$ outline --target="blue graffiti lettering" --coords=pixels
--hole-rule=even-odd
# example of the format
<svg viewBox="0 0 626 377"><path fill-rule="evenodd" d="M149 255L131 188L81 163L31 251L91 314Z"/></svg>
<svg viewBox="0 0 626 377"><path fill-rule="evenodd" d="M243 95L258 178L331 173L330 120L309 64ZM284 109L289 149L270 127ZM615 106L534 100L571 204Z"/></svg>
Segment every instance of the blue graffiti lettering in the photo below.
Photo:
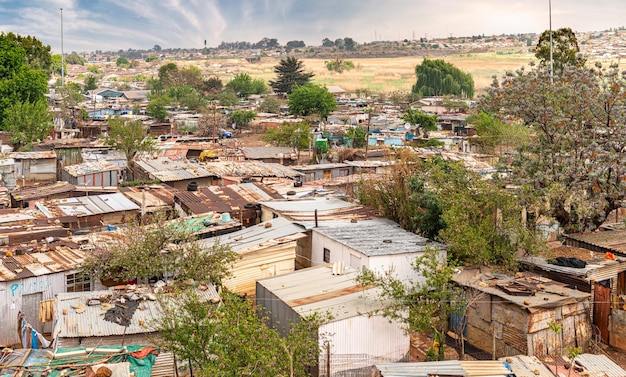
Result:
<svg viewBox="0 0 626 377"><path fill-rule="evenodd" d="M19 287L19 285L15 283L14 285L13 283L10 287L12 297L16 296L15 295L15 293Z"/></svg>

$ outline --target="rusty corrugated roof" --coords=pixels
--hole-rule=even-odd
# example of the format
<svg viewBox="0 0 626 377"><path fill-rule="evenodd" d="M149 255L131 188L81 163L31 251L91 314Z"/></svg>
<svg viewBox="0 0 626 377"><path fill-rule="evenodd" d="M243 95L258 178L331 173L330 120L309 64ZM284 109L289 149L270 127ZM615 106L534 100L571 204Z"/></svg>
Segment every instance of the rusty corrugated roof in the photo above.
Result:
<svg viewBox="0 0 626 377"><path fill-rule="evenodd" d="M58 246L53 250L45 252L26 253L22 255L15 255L11 257L3 256L0 260L0 281L8 281L36 276L38 276L76 269L84 261L85 255L83 251L65 246Z"/></svg>

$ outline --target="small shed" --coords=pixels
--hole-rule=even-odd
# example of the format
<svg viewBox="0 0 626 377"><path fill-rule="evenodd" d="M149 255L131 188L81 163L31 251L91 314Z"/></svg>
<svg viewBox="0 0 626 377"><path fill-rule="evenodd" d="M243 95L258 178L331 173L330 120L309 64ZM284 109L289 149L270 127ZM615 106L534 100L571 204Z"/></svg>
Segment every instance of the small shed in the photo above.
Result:
<svg viewBox="0 0 626 377"><path fill-rule="evenodd" d="M419 362L397 363L390 363L376 364L376 368L379 376L386 377L418 377L441 376L478 376L501 377L507 377L511 375L511 371L504 361L484 361L447 360L445 361Z"/></svg>
<svg viewBox="0 0 626 377"><path fill-rule="evenodd" d="M12 206L21 208L34 207L34 203L38 201L66 198L72 197L73 192L76 187L68 182L58 181L58 182L46 185L26 187L24 187L11 191L11 202Z"/></svg>
<svg viewBox="0 0 626 377"><path fill-rule="evenodd" d="M304 175L304 182L316 181L318 180L335 178L347 176L353 174L354 170L350 164L344 163L329 163L327 164L319 164L305 165L293 166L292 168Z"/></svg>
<svg viewBox="0 0 626 377"><path fill-rule="evenodd" d="M519 259L520 263L528 270L565 284L570 288L590 293L593 298L592 318L594 330L603 342L626 351L626 256L622 256L611 253L602 253L572 246L561 246L550 250L543 256L526 256Z"/></svg>
<svg viewBox="0 0 626 377"><path fill-rule="evenodd" d="M62 179L76 186L87 187L117 187L120 181L120 167L105 161L92 161L80 164L65 166L62 172Z"/></svg>
<svg viewBox="0 0 626 377"><path fill-rule="evenodd" d="M469 269L453 276L453 281L468 292L469 302L465 318L465 338L467 342L481 350L500 357L522 354L532 356L555 354L569 347L588 347L592 333L589 316L590 304L590 294L568 288L563 284L535 274L523 273L513 276L501 275ZM564 331L554 331L558 326Z"/></svg>
<svg viewBox="0 0 626 377"><path fill-rule="evenodd" d="M0 317L2 321L0 328L0 345L8 346L19 343L18 330L18 313L22 312L27 322L36 330L41 333L50 333L52 329L52 318L45 315L40 316L41 307L52 309L52 305L46 305L59 293L80 290L92 290L90 278L79 277L76 273L77 268L86 256L79 247L69 247L61 244L55 245L52 251L46 244L46 250L41 249L42 245L30 244L29 247L12 247L8 249L3 249L0 259ZM11 254L5 253L11 250Z"/></svg>
<svg viewBox="0 0 626 377"><path fill-rule="evenodd" d="M161 314L161 307L158 300L153 300L153 288L147 286L127 287L116 289L88 292L58 294L55 299L54 326L55 348L80 347L121 346L128 344L154 345L154 336L158 334L155 328L155 321ZM171 352L158 354L154 364L151 376L176 376L174 356ZM202 300L219 300L219 295L212 285L207 285L205 289L197 289L196 292Z"/></svg>
<svg viewBox="0 0 626 377"><path fill-rule="evenodd" d="M17 185L22 186L31 185L35 183L53 182L57 182L57 158L54 151L41 151L37 152L12 152L7 155L15 161L15 169L14 174L17 181Z"/></svg>
<svg viewBox="0 0 626 377"><path fill-rule="evenodd" d="M414 233L404 230L395 222L385 219L374 219L356 222L336 222L326 223L311 229L311 255L300 255L304 259L310 259L312 265L340 262L357 270L365 268L384 273L392 268L398 277L415 280L423 279L423 277L411 267L416 258L423 255L428 248L439 251L444 261L446 253L445 248L442 244L432 241Z"/></svg>
<svg viewBox="0 0 626 377"><path fill-rule="evenodd" d="M318 371L313 373L314 376L337 376L370 377L373 372L373 365L385 362L407 361L410 347L409 335L404 331L401 323L373 313L387 305L379 297L379 288L369 288L361 286L354 281L359 272L351 268L342 269L328 265L324 265L298 271L288 274L258 281L256 287L256 303L269 318L269 325L274 326L284 335L289 331L289 324L298 322L304 317L316 313L324 314L329 313L332 318L318 328L319 343L322 350L319 356Z"/></svg>
<svg viewBox="0 0 626 377"><path fill-rule="evenodd" d="M111 224L120 224L139 214L140 207L133 202L121 193L97 195L54 200L45 202L39 202L35 204L37 208L46 217L50 219L58 219L72 229L99 227Z"/></svg>
<svg viewBox="0 0 626 377"><path fill-rule="evenodd" d="M232 277L223 282L224 286L237 294L251 296L255 296L256 281L265 278L282 275L295 271L295 262L298 246L296 241L306 237L304 227L283 218L278 218L218 237L218 241L222 244L230 245L231 249L240 255L232 269ZM204 242L211 244L216 239L208 239Z"/></svg>

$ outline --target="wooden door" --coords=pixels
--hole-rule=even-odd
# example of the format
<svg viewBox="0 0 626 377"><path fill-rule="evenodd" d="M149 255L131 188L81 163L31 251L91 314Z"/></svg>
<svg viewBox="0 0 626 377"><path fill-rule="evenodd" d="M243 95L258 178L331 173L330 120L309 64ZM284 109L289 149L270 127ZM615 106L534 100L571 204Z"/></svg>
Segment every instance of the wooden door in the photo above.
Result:
<svg viewBox="0 0 626 377"><path fill-rule="evenodd" d="M599 330L602 341L608 344L609 340L609 319L611 308L611 290L609 280L598 283L594 283L594 293L593 316L593 323Z"/></svg>

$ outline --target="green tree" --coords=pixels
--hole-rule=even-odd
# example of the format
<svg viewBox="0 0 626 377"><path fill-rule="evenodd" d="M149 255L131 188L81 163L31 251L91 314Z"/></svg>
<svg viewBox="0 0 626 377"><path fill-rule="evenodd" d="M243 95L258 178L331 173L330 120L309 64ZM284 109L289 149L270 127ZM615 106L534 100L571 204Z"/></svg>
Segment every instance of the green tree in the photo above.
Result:
<svg viewBox="0 0 626 377"><path fill-rule="evenodd" d="M362 126L358 125L359 126L354 126L348 127L347 131L346 131L345 135L348 139L352 140L352 147L357 148L362 148L366 145L367 141L367 131L364 130Z"/></svg>
<svg viewBox="0 0 626 377"><path fill-rule="evenodd" d="M366 269L357 277L357 281L363 286L377 286L381 288L380 299L389 302L389 306L382 310L382 314L386 317L403 321L409 331L432 335L434 340L440 346L435 346L428 351L429 360L443 360L445 339L448 328L448 319L450 315L462 313L467 303L464 292L452 283L451 279L456 270L452 266L446 264L445 255L435 249L428 249L424 255L415 259L412 263L412 269L422 275L420 279L407 281L396 276L392 270L379 273Z"/></svg>
<svg viewBox="0 0 626 377"><path fill-rule="evenodd" d="M626 183L623 167L626 162L626 98L626 79L617 66L604 67L599 64L593 70L575 66L567 66L561 71L554 71L554 80L551 80L549 67L540 65L527 70L521 69L504 77L487 90L487 95L480 104L481 108L504 121L521 121L533 134L532 141L521 146L507 163L512 173L510 177L516 185L524 187L528 194L526 205L538 215L544 214L556 218L567 231L583 231L596 229L611 211L622 206L626 190Z"/></svg>
<svg viewBox="0 0 626 377"><path fill-rule="evenodd" d="M150 100L147 106L146 111L148 115L155 119L162 121L167 117L168 113L167 106L171 103L172 99L167 95L151 95Z"/></svg>
<svg viewBox="0 0 626 377"><path fill-rule="evenodd" d="M158 320L157 325L162 340L160 345L165 349L172 351L182 359L191 361L193 368L201 376L229 377L234 376L248 376L255 377L278 376L303 377L311 375L307 369L317 364L320 351L318 336L318 328L323 323L324 315L314 314L306 317L291 326L291 330L286 337L281 337L279 332L264 325L266 318L260 317L249 300L244 300L234 294L224 290L220 304L200 300L198 296L189 292L171 299L163 299L164 315Z"/></svg>
<svg viewBox="0 0 626 377"><path fill-rule="evenodd" d="M233 106L239 103L239 99L234 91L227 89L222 92L218 95L218 99L221 105L226 106Z"/></svg>
<svg viewBox="0 0 626 377"><path fill-rule="evenodd" d="M26 62L26 53L15 41L1 33L0 38L0 123L5 128L9 126L5 121L6 114L5 113L9 107L16 104L15 110L29 102L32 105L45 100L45 94L47 90L47 79L46 75L43 71L30 68Z"/></svg>
<svg viewBox="0 0 626 377"><path fill-rule="evenodd" d="M355 68L354 63L351 61L346 61L342 59L338 58L335 59L330 61L325 62L326 66L329 71L333 71L339 73L341 73L345 71L348 71Z"/></svg>
<svg viewBox="0 0 626 377"><path fill-rule="evenodd" d="M98 79L95 75L90 75L85 77L84 84L84 91L86 92L92 90L94 90L98 88Z"/></svg>
<svg viewBox="0 0 626 377"><path fill-rule="evenodd" d="M124 57L118 57L116 61L116 66L120 67L121 66L126 66L126 67L130 65L130 63L128 59Z"/></svg>
<svg viewBox="0 0 626 377"><path fill-rule="evenodd" d="M430 115L420 110L414 110L408 107L405 113L400 118L412 125L418 127L418 130L422 130L426 134L427 131L433 131L437 130L436 121L437 123L437 115Z"/></svg>
<svg viewBox="0 0 626 377"><path fill-rule="evenodd" d="M552 32L552 55L553 65L555 70L562 71L567 66L583 67L586 60L580 56L580 51L575 33L569 28L561 28ZM540 60L540 64L549 66L550 62L550 30L546 30L541 35L535 50L535 56Z"/></svg>
<svg viewBox="0 0 626 377"><path fill-rule="evenodd" d="M231 267L237 256L228 246L217 243L208 246L198 241L196 235L180 221L166 221L165 216L159 215L144 221L132 221L125 226L114 240L97 246L93 253L88 256L81 266L81 271L88 276L104 280L125 281L137 278L145 280L155 277L168 277L179 282L191 279L197 282L202 282L219 284L224 278L229 276ZM114 123L123 124L118 118ZM141 128L137 123L131 127ZM132 146L128 152L133 153Z"/></svg>
<svg viewBox="0 0 626 377"><path fill-rule="evenodd" d="M337 103L332 93L328 92L327 88L311 84L294 87L292 91L287 97L287 101L290 112L295 115L308 116L316 113L320 118L324 119L333 111L337 109Z"/></svg>
<svg viewBox="0 0 626 377"><path fill-rule="evenodd" d="M472 98L474 94L474 82L471 74L463 72L451 64L439 59L435 60L424 59L423 63L416 66L415 70L417 78L417 82L413 86L412 91L423 96L442 96L447 94L469 98Z"/></svg>
<svg viewBox="0 0 626 377"><path fill-rule="evenodd" d="M253 94L263 94L268 91L264 81L260 79L254 79L246 73L240 73L235 76L226 86L227 88L231 89L241 97L246 97Z"/></svg>
<svg viewBox="0 0 626 377"><path fill-rule="evenodd" d="M222 91L223 87L223 84L221 80L216 76L212 76L205 80L204 83L203 87L203 91L209 94L216 94Z"/></svg>
<svg viewBox="0 0 626 377"><path fill-rule="evenodd" d="M259 106L259 112L276 114L280 113L281 102L276 98L272 97L265 97L262 102Z"/></svg>
<svg viewBox="0 0 626 377"><path fill-rule="evenodd" d="M63 64L63 72L67 72L67 62L63 61L60 54L55 54L51 56L51 74L58 75L60 76L62 73L62 62Z"/></svg>
<svg viewBox="0 0 626 377"><path fill-rule="evenodd" d="M176 104L178 108L185 108L192 111L198 110L202 107L206 106L206 101L202 95L198 91L192 87L187 85L182 85L180 86L174 86L169 88L166 93L172 102Z"/></svg>
<svg viewBox="0 0 626 377"><path fill-rule="evenodd" d="M246 126L256 117L256 113L254 111L240 110L235 110L230 114L229 119L231 123L236 123L238 127L241 126Z"/></svg>
<svg viewBox="0 0 626 377"><path fill-rule="evenodd" d="M77 54L76 53L72 53L65 57L65 61L67 64L74 65L84 65L86 62L86 60Z"/></svg>
<svg viewBox="0 0 626 377"><path fill-rule="evenodd" d="M101 74L102 72L102 70L96 65L92 65L94 64L87 66L87 71L92 73L95 74Z"/></svg>
<svg viewBox="0 0 626 377"><path fill-rule="evenodd" d="M3 125L2 129L11 133L11 143L18 148L26 147L28 148L35 142L42 141L47 137L51 136L54 128L52 121L52 116L45 100L41 100L34 103L28 102L20 102L12 103L4 112Z"/></svg>
<svg viewBox="0 0 626 377"><path fill-rule="evenodd" d="M331 40L328 38L324 38L322 41L322 46L325 47L335 47L335 42Z"/></svg>
<svg viewBox="0 0 626 377"><path fill-rule="evenodd" d="M2 37L5 37L16 42L18 46L25 50L25 62L31 69L44 71L49 76L52 72L52 67L51 48L49 45L45 45L40 41L34 37L29 35L27 36L23 36L10 32L6 34L2 33Z"/></svg>
<svg viewBox="0 0 626 377"><path fill-rule="evenodd" d="M308 122L303 121L296 123L284 123L277 128L268 129L266 133L260 136L262 140L269 142L278 146L288 146L296 149L299 151L310 147L312 140L311 128Z"/></svg>
<svg viewBox="0 0 626 377"><path fill-rule="evenodd" d="M276 81L270 81L269 83L276 94L290 94L294 86L303 86L309 82L314 75L313 73L304 71L303 62L294 57L288 57L281 60L277 66L275 66L274 71L277 76Z"/></svg>
<svg viewBox="0 0 626 377"><path fill-rule="evenodd" d="M130 171L132 176L135 155L140 152L153 153L156 149L155 140L147 135L147 133L141 121L129 121L116 117L108 119L109 130L104 138L104 142L109 146L125 153Z"/></svg>
<svg viewBox="0 0 626 377"><path fill-rule="evenodd" d="M343 40L344 45L347 51L353 51L355 48L357 44L353 39L349 37L345 37Z"/></svg>
<svg viewBox="0 0 626 377"><path fill-rule="evenodd" d="M144 60L144 61L149 63L155 61L159 60L158 56L154 55L151 55L147 56Z"/></svg>
<svg viewBox="0 0 626 377"><path fill-rule="evenodd" d="M467 122L474 126L476 134L479 138L476 141L485 153L494 153L499 152L500 155L506 152L513 152L518 148L531 142L531 130L521 122L505 123L491 114L479 110L478 112L471 114L467 117Z"/></svg>

